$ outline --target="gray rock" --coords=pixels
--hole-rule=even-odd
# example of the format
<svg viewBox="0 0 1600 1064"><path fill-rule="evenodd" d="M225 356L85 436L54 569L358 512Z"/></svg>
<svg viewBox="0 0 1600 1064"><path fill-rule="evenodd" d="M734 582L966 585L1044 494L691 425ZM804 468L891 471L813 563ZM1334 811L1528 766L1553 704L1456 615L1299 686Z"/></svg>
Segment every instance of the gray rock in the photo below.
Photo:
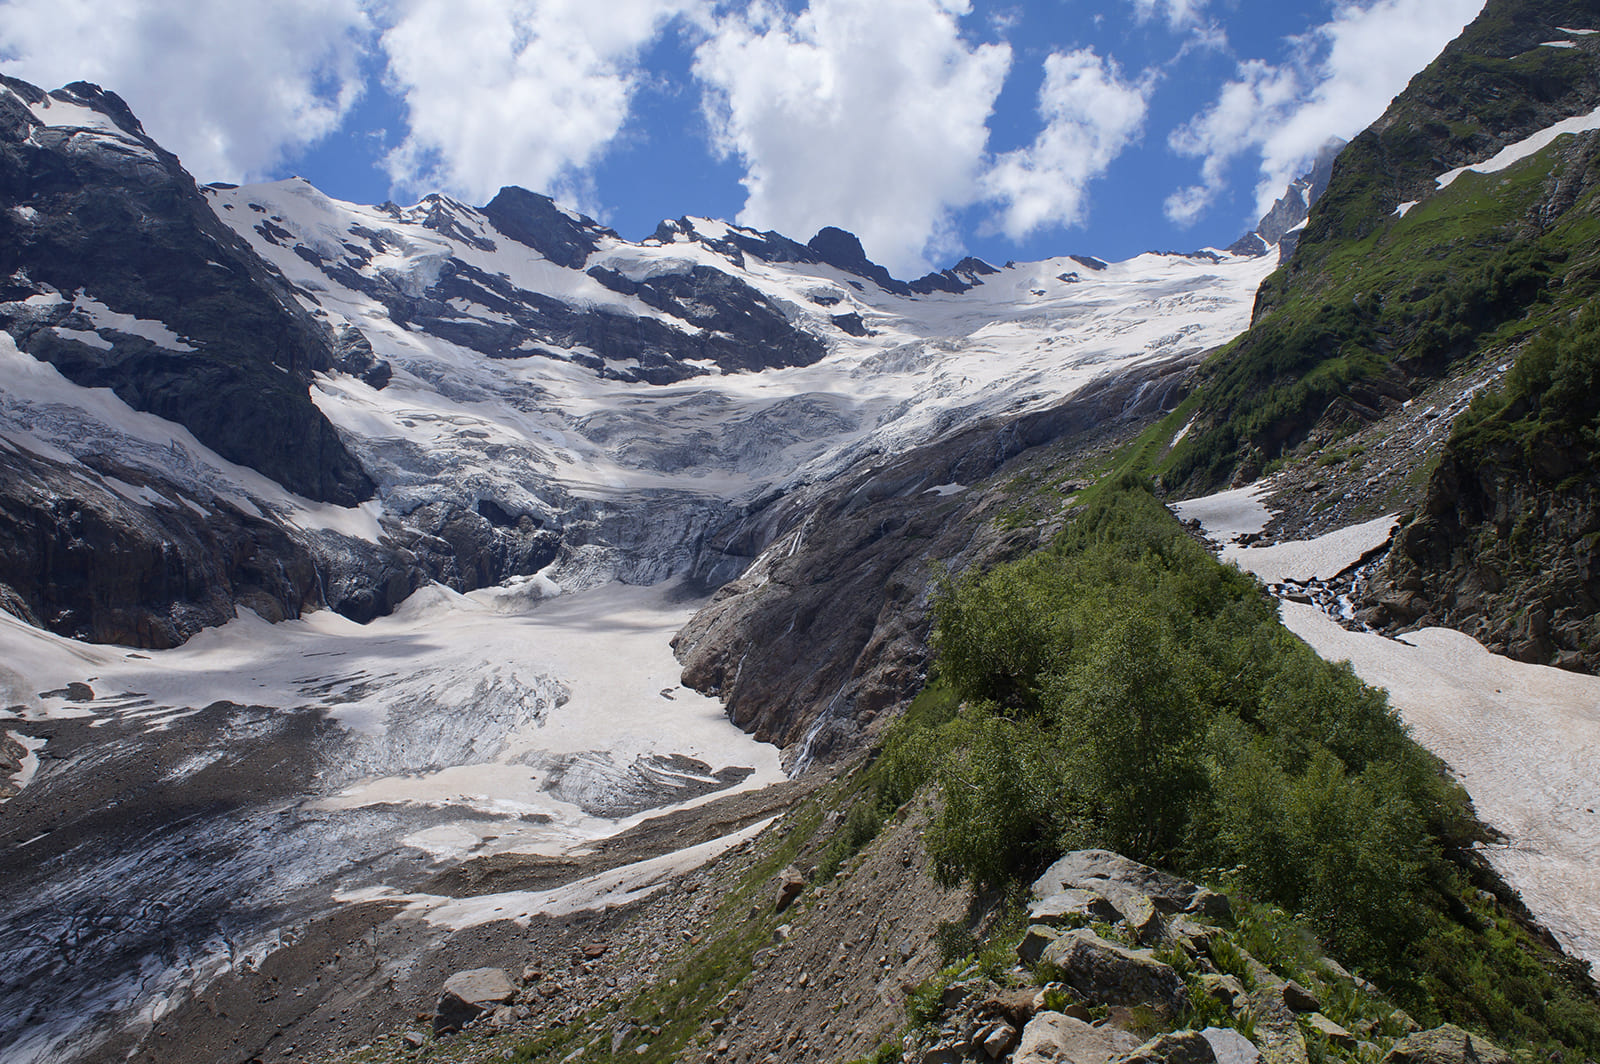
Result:
<svg viewBox="0 0 1600 1064"><path fill-rule="evenodd" d="M1349 1050L1356 1048L1357 1040L1349 1031L1320 1012L1312 1012L1306 1019L1311 1029L1319 1033L1335 1046Z"/></svg>
<svg viewBox="0 0 1600 1064"><path fill-rule="evenodd" d="M1147 895L1132 891L1120 895L1115 903L1123 921L1142 945L1150 945L1159 941L1163 934L1163 924L1153 900Z"/></svg>
<svg viewBox="0 0 1600 1064"><path fill-rule="evenodd" d="M1262 1056L1255 1044L1233 1029L1211 1027L1200 1032L1210 1044L1218 1064L1261 1064Z"/></svg>
<svg viewBox="0 0 1600 1064"><path fill-rule="evenodd" d="M1204 993L1218 1002L1231 1012L1245 1002L1246 994L1243 984L1235 977L1227 974L1206 973L1199 976Z"/></svg>
<svg viewBox="0 0 1600 1064"><path fill-rule="evenodd" d="M1189 1030L1163 1033L1140 1046L1122 1060L1119 1064L1216 1064L1217 1059L1210 1041L1200 1032Z"/></svg>
<svg viewBox="0 0 1600 1064"><path fill-rule="evenodd" d="M993 1059L999 1059L1018 1042L1018 1031L1009 1022L999 1022L990 1026L983 1034L979 1041L985 1053Z"/></svg>
<svg viewBox="0 0 1600 1064"><path fill-rule="evenodd" d="M1095 1027L1085 1021L1047 1010L1036 1015L1023 1030L1020 1043L1012 1058L1013 1064L1108 1064L1112 1059L1137 1048L1138 1040L1125 1032L1111 1027Z"/></svg>
<svg viewBox="0 0 1600 1064"><path fill-rule="evenodd" d="M1037 962L1049 945L1061 937L1061 932L1051 927L1040 924L1031 924L1017 947L1018 956L1025 964L1032 965Z"/></svg>
<svg viewBox="0 0 1600 1064"><path fill-rule="evenodd" d="M1296 1013L1285 1003L1282 982L1261 982L1259 975L1257 989L1249 995L1248 1006L1256 1022L1256 1043L1266 1064L1307 1064L1308 1053L1304 1034L1299 1024ZM1270 973L1263 967L1262 972Z"/></svg>
<svg viewBox="0 0 1600 1064"><path fill-rule="evenodd" d="M1448 1025L1412 1034L1396 1042L1384 1059L1382 1064L1510 1064L1510 1057L1495 1045L1456 1026Z"/></svg>
<svg viewBox="0 0 1600 1064"><path fill-rule="evenodd" d="M1317 996L1297 982L1291 980L1283 985L1282 992L1284 1003L1292 1010L1297 1013L1312 1013L1319 1012L1321 1008L1321 1003Z"/></svg>
<svg viewBox="0 0 1600 1064"><path fill-rule="evenodd" d="M499 968L481 968L456 973L446 980L441 991L433 1025L435 1034L458 1029L497 1006L511 1003L516 998L516 988L507 972Z"/></svg>
<svg viewBox="0 0 1600 1064"><path fill-rule="evenodd" d="M1166 912L1203 912L1214 918L1221 918L1227 915L1227 898L1179 878L1105 850L1081 850L1068 853L1048 868L1033 884L1033 897L1044 898L1070 888L1099 892L1121 911L1127 896L1144 894L1158 910Z"/></svg>
<svg viewBox="0 0 1600 1064"><path fill-rule="evenodd" d="M796 868L790 866L785 868L781 874L776 896L775 905L776 912L783 912L797 899L804 890L806 885L806 879Z"/></svg>
<svg viewBox="0 0 1600 1064"><path fill-rule="evenodd" d="M1096 891L1073 889L1069 888L1042 898L1036 898L1029 903L1028 911L1031 922L1067 927L1083 926L1095 921L1114 922L1123 917L1118 909Z"/></svg>
<svg viewBox="0 0 1600 1064"><path fill-rule="evenodd" d="M1077 929L1061 936L1046 949L1041 958L1042 963L1052 965L1060 971L1062 980L1091 1000L1113 1005L1150 1005L1176 1015L1187 1001L1186 987L1176 971L1147 952L1129 950L1103 939L1089 929Z"/></svg>

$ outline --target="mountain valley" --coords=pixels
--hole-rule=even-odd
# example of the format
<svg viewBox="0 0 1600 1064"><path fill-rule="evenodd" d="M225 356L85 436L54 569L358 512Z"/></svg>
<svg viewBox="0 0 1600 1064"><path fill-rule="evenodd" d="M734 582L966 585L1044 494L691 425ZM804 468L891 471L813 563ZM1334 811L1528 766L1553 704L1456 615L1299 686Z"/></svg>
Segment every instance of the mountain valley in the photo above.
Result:
<svg viewBox="0 0 1600 1064"><path fill-rule="evenodd" d="M1505 1043L1515 1057L1600 1054L1596 866L1600 856L1600 587L1596 586L1600 240L1600 10L1575 0L1493 0L1367 133L1328 149L1253 232L1225 250L956 266L900 282L833 227L804 242L711 219L679 217L637 242L540 194L508 186L481 208L435 194L410 207L343 203L300 180L200 187L113 92L81 82L51 92L0 76L0 948L0 1058L9 1061L499 1060L1045 1061L1025 1032L1058 1013L1104 1033L1126 1054L1178 1027L1234 1030L1268 1061L1395 1060L1416 1019ZM1178 655L1163 688L1246 705L1247 669L1214 684L1202 622L1139 641L1126 631L1191 596L1274 647L1297 637L1355 671L1261 680L1260 706L1204 718L1139 763L1126 794L1179 778L1173 750L1208 766L1181 833L1123 830L1070 780L1028 776L1028 742L1059 743L1093 660L1109 691L1120 674L1101 637ZM1319 835L1317 863L1361 884L1374 848L1399 868L1385 898L1272 894L1259 855L1218 817L1244 807L1230 771L1272 749L1287 822L1313 769L1392 837ZM1112 877L1079 916L1039 918L1040 874L1060 856L1113 850L1178 874L1219 903L1158 904ZM1189 982L1161 1009L1070 976L1066 937L1142 951ZM1006 728L1026 726L1012 749L1020 791L967 822L955 788ZM514 986L447 1023L440 986L473 969L504 969ZM1361 919L1416 903L1425 914L1376 946ZM1041 788L1062 787L1077 820L1026 819ZM1352 740L1369 703L1359 680L1390 691L1377 732ZM1092 599L1097 554L1128 586ZM984 640L987 673L961 664L962 639ZM1219 1005L1200 986L1237 977L1239 1000ZM1290 982L1321 997L1316 1010L1283 1005ZM1246 657L1310 669L1293 649ZM1201 561L1200 541L1253 577Z"/></svg>

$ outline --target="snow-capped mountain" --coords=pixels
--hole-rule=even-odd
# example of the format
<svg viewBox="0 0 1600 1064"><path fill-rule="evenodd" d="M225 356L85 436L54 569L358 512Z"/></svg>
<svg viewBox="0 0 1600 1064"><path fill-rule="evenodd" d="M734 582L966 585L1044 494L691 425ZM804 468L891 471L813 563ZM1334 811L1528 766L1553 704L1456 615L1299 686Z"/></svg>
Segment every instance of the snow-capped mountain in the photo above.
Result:
<svg viewBox="0 0 1600 1064"><path fill-rule="evenodd" d="M409 208L338 203L302 181L200 189L114 95L82 83L49 93L9 78L0 89L0 513L0 582L7 689L26 787L9 807L33 851L1 932L26 969L24 1060L112 1050L110 1017L153 1019L165 996L267 949L263 936L347 898L421 898L406 853L565 852L659 810L779 778L778 753L727 723L787 748L790 769L853 742L863 722L916 685L925 621L913 610L882 637L872 614L908 585L863 571L808 574L808 625L830 628L827 652L801 659L795 617L763 613L794 567L865 521L888 559L927 563L926 529L937 526L975 558L987 549L960 520L984 498L966 490L1023 449L1129 411L1157 412L1182 392L1176 368L1241 331L1271 259L1210 251L1109 263L1083 255L998 267L972 259L909 283L889 277L847 232L827 228L806 244L708 219L680 218L635 243L536 194L509 187L480 209L434 195ZM83 783L96 763L118 781L157 771L167 798L210 808L201 820L170 824L141 800ZM677 650L710 698L679 686L668 642L713 590L745 575ZM85 938L70 915L89 905L130 913L152 892L170 899L159 918L117 919ZM87 987L53 945L65 936L106 975ZM167 858L134 875L126 839ZM298 751L269 782L238 783L286 751ZM786 648L745 670L751 640Z"/></svg>

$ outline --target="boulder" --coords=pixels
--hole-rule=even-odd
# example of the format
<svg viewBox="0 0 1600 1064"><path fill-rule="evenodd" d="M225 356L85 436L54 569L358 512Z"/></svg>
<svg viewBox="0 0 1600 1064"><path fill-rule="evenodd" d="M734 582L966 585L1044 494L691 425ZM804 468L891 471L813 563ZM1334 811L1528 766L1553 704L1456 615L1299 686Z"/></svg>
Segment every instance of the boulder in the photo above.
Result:
<svg viewBox="0 0 1600 1064"><path fill-rule="evenodd" d="M1231 912L1226 897L1106 850L1080 850L1068 853L1048 868L1033 884L1033 897L1042 899L1069 889L1098 892L1121 910L1124 896L1144 894L1158 910L1165 912L1195 912L1213 919L1227 919Z"/></svg>
<svg viewBox="0 0 1600 1064"><path fill-rule="evenodd" d="M1071 927L1084 926L1095 921L1114 922L1122 918L1122 913L1104 897L1095 891L1068 888L1042 898L1036 898L1028 904L1029 921L1054 926Z"/></svg>
<svg viewBox="0 0 1600 1064"><path fill-rule="evenodd" d="M1449 1024L1409 1035L1395 1043L1383 1060L1383 1064L1510 1064L1510 1057L1495 1045L1456 1026Z"/></svg>
<svg viewBox="0 0 1600 1064"><path fill-rule="evenodd" d="M1118 1064L1216 1064L1217 1059L1210 1042L1202 1033L1190 1029L1162 1034L1143 1044L1121 1060Z"/></svg>
<svg viewBox="0 0 1600 1064"><path fill-rule="evenodd" d="M1030 965L1037 963L1047 947L1061 936L1061 932L1051 927L1040 924L1034 924L1029 926L1017 949L1019 959L1024 963Z"/></svg>
<svg viewBox="0 0 1600 1064"><path fill-rule="evenodd" d="M1063 935L1047 947L1041 958L1042 963L1051 965L1060 971L1062 981L1092 1000L1111 1005L1150 1005L1176 1015L1187 1001L1186 984L1172 967L1155 959L1149 952L1126 949L1102 938L1089 929L1077 929Z"/></svg>
<svg viewBox="0 0 1600 1064"><path fill-rule="evenodd" d="M1295 1012L1285 1003L1282 981L1275 983L1258 983L1257 989L1249 995L1247 1005L1255 1021L1255 1041L1266 1064L1307 1064L1308 1054L1305 1037Z"/></svg>
<svg viewBox="0 0 1600 1064"><path fill-rule="evenodd" d="M783 912L797 899L804 890L806 883L805 877L793 865L785 868L781 874L776 896L775 905L776 912Z"/></svg>
<svg viewBox="0 0 1600 1064"><path fill-rule="evenodd" d="M1246 1002L1246 992L1242 983L1236 977L1227 974L1205 973L1199 977L1204 993L1218 1002L1231 1013Z"/></svg>
<svg viewBox="0 0 1600 1064"><path fill-rule="evenodd" d="M984 1030L976 1041L990 1058L998 1060L1018 1042L1018 1032L1010 1023L1002 1021L993 1024Z"/></svg>
<svg viewBox="0 0 1600 1064"><path fill-rule="evenodd" d="M1256 1045L1233 1028L1205 1028L1201 1034L1211 1045L1217 1064L1262 1064L1262 1056Z"/></svg>
<svg viewBox="0 0 1600 1064"><path fill-rule="evenodd" d="M480 968L457 973L449 977L443 984L432 1028L436 1034L459 1029L497 1006L511 1003L516 997L516 988L507 972L499 968Z"/></svg>
<svg viewBox="0 0 1600 1064"><path fill-rule="evenodd" d="M1320 1001L1315 994L1308 990L1297 982L1291 980L1283 985L1282 990L1283 1001L1288 1008L1297 1013L1314 1013L1320 1011L1321 1007Z"/></svg>
<svg viewBox="0 0 1600 1064"><path fill-rule="evenodd" d="M1159 941L1163 934L1163 924L1153 900L1147 895L1132 891L1118 897L1117 908L1124 922L1141 944L1151 945Z"/></svg>
<svg viewBox="0 0 1600 1064"><path fill-rule="evenodd" d="M1113 1059L1138 1047L1138 1040L1125 1032L1111 1027L1096 1027L1085 1021L1052 1011L1045 1011L1036 1015L1023 1030L1020 1043L1012 1057L1012 1064L1108 1064Z"/></svg>
<svg viewBox="0 0 1600 1064"><path fill-rule="evenodd" d="M1347 1050L1356 1049L1357 1039L1346 1029L1320 1012L1314 1012L1305 1018L1311 1029L1325 1037L1332 1045Z"/></svg>

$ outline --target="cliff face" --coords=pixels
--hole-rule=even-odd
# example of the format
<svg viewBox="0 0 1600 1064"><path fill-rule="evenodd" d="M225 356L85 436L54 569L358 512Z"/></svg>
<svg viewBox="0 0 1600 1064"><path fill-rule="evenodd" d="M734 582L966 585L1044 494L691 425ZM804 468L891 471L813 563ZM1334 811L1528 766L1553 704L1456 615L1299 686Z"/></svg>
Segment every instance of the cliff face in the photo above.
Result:
<svg viewBox="0 0 1600 1064"><path fill-rule="evenodd" d="M76 385L109 388L132 407L180 424L223 457L260 472L306 498L348 506L372 497L374 487L308 394L312 374L334 368L333 336L296 306L287 288L216 216L177 159L150 139L119 98L82 82L48 95L14 78L0 81L0 312L0 323L24 352L51 364Z"/></svg>

